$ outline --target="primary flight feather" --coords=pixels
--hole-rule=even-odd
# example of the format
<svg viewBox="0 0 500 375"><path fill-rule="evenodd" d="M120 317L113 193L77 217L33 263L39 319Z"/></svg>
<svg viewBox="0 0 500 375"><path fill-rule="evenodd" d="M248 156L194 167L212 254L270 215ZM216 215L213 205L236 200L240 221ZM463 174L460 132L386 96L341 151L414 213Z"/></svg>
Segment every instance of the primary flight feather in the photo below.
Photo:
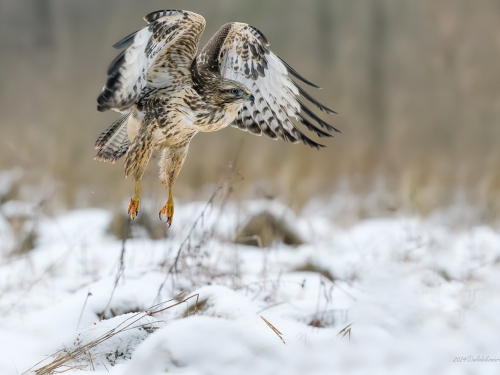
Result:
<svg viewBox="0 0 500 375"><path fill-rule="evenodd" d="M330 131L339 131L321 119L299 99L299 95L327 113L336 113L318 102L290 78L289 74L310 86L317 87L303 77L270 50L266 37L255 27L242 23L229 23L222 26L197 56L198 43L205 27L205 18L192 12L180 10L164 10L151 13L144 17L149 26L127 36L112 47L123 50L108 67L108 79L97 101L99 111L113 109L123 115L100 135L94 146L98 151L95 159L113 163L125 154L125 176L132 175L136 183L134 196L130 201L128 211L131 218L135 218L139 210L140 181L154 149L161 150L159 178L169 190L169 199L159 214L166 217L167 225L171 226L174 210L172 188L186 157L190 141L196 133L216 131L230 125L257 135L264 134L274 139L281 139L295 143L300 141L312 147L322 147L299 130L292 120L296 120L321 137L331 137Z"/></svg>

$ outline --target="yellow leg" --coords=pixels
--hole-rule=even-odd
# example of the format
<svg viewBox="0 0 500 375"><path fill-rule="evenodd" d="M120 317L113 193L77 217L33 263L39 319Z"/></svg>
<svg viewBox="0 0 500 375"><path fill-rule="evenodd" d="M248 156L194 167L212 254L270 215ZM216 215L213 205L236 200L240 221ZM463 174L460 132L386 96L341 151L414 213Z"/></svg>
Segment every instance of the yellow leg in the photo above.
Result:
<svg viewBox="0 0 500 375"><path fill-rule="evenodd" d="M166 217L166 221L167 227L168 229L171 225L173 220L174 210L174 204L172 192L172 188L170 186L169 191L169 197L167 203L164 205L159 214L160 220L162 220L162 214Z"/></svg>
<svg viewBox="0 0 500 375"><path fill-rule="evenodd" d="M130 202L128 208L128 214L133 221L138 214L140 205L140 180L137 180L135 186L135 192L134 196L130 199Z"/></svg>

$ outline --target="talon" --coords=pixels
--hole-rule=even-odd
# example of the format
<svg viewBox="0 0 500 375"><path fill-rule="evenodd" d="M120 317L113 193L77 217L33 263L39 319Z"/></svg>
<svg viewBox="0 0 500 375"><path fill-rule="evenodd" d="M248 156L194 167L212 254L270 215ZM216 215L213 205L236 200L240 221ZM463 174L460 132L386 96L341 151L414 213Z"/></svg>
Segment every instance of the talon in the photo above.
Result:
<svg viewBox="0 0 500 375"><path fill-rule="evenodd" d="M159 213L159 219L166 224L166 228L169 229L173 221L173 206L168 207L170 206L167 203L161 210ZM162 215L164 216L166 220L164 221L162 217ZM170 210L170 214L169 212Z"/></svg>
<svg viewBox="0 0 500 375"><path fill-rule="evenodd" d="M131 198L130 201L128 208L128 214L133 222L136 216L137 217L139 210L140 203L140 199L137 197L135 196Z"/></svg>
<svg viewBox="0 0 500 375"><path fill-rule="evenodd" d="M174 204L173 200L170 196L169 199L166 204L162 208L159 213L159 217L162 222L163 222L162 218L162 214L166 219L165 223L167 230L171 225L173 220L174 210Z"/></svg>
<svg viewBox="0 0 500 375"><path fill-rule="evenodd" d="M136 216L137 217L139 211L140 203L140 197L139 199L140 193L140 180L136 180L135 187L135 191L134 195L130 200L130 202L128 208L128 214L133 222Z"/></svg>

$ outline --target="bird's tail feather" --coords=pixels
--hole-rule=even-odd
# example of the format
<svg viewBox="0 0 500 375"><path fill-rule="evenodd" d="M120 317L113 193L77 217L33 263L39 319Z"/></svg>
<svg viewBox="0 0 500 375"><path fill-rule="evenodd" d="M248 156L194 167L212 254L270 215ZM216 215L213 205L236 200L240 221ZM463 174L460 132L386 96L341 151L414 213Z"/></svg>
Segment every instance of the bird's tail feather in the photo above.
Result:
<svg viewBox="0 0 500 375"><path fill-rule="evenodd" d="M128 138L127 129L128 119L131 113L128 113L121 116L106 129L98 138L94 147L98 152L94 159L96 160L113 163L125 154L130 146L130 142Z"/></svg>

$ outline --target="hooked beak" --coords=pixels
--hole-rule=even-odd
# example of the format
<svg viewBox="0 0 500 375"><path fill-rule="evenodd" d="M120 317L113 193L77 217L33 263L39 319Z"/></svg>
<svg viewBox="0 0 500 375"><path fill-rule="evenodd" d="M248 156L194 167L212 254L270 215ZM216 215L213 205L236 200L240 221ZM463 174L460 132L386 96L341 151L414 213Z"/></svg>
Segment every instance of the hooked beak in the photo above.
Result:
<svg viewBox="0 0 500 375"><path fill-rule="evenodd" d="M250 93L252 92L248 91L247 92L248 100L252 102L253 103L255 99L254 95Z"/></svg>

